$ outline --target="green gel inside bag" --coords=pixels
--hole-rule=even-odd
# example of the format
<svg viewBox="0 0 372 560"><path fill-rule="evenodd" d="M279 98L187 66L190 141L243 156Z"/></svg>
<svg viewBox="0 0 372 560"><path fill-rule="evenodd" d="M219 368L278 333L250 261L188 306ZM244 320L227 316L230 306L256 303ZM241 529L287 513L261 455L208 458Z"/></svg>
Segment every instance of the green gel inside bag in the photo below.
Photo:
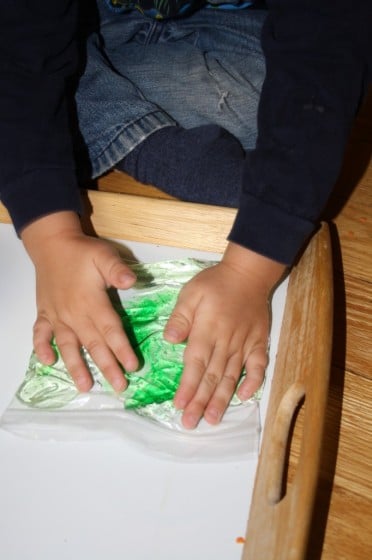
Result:
<svg viewBox="0 0 372 560"><path fill-rule="evenodd" d="M166 261L149 264L138 264L131 266L138 277L135 288L127 292L121 292L122 299L113 302L129 339L140 360L140 369L132 373L125 373L128 380L128 388L120 395L116 395L109 384L84 348L81 352L94 381L91 393L107 393L115 396L123 401L125 408L132 409L140 409L149 405L163 403L172 400L179 385L183 369L183 354L186 344L171 344L164 340L163 335L164 328L176 302L180 290L184 284L200 271L215 263L193 259L185 259L181 261ZM55 342L52 343L56 354L56 362L51 366L46 366L39 362L36 355L32 353L24 381L17 392L18 399L27 406L43 408L60 408L65 406L76 398L79 394L64 364Z"/></svg>

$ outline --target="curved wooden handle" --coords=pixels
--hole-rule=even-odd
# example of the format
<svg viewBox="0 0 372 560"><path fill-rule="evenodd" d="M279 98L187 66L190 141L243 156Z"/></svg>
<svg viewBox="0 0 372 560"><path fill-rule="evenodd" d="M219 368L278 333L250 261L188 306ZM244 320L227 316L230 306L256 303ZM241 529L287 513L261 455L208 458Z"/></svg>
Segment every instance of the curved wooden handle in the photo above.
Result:
<svg viewBox="0 0 372 560"><path fill-rule="evenodd" d="M290 430L295 413L306 392L304 384L300 382L296 382L291 385L282 398L275 416L273 427L272 440L268 460L269 469L267 473L267 500L270 505L274 505L278 503L282 497L283 489L283 477L285 468L286 454L288 446L290 434Z"/></svg>

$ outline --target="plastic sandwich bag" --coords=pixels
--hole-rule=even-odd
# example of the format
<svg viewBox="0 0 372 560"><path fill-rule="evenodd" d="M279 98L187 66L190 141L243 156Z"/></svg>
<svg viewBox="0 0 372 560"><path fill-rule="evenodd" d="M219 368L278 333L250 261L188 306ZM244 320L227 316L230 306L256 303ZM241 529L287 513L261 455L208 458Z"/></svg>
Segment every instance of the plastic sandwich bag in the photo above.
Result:
<svg viewBox="0 0 372 560"><path fill-rule="evenodd" d="M195 430L186 430L181 423L181 413L173 405L173 399L182 375L184 344L170 344L163 339L163 330L176 302L181 287L198 272L216 263L195 259L174 260L147 264L133 264L132 267L138 278L133 289L113 293L113 304L119 314L128 337L140 360L140 367L135 373L126 373L128 388L119 394L112 389L85 349L80 350L95 383L89 393L78 392L65 366L55 343L56 362L51 366L43 365L32 352L24 379L0 421L2 428L26 438L77 441L114 437L120 437L147 453L174 460L233 460L258 456L260 426L259 411L260 389L249 401L243 402L234 394L221 423L213 427L202 419Z"/></svg>

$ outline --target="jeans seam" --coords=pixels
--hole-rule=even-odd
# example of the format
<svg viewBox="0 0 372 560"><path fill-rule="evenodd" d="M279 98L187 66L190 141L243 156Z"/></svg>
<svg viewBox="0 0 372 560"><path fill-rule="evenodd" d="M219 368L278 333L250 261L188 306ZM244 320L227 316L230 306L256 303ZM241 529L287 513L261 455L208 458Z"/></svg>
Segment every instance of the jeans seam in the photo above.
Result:
<svg viewBox="0 0 372 560"><path fill-rule="evenodd" d="M175 126L176 122L169 116L159 110L147 114L132 122L123 127L117 135L113 138L111 136L109 144L102 148L97 156L91 158L92 170L92 178L96 178L110 169L130 153L133 149L153 133L167 126Z"/></svg>

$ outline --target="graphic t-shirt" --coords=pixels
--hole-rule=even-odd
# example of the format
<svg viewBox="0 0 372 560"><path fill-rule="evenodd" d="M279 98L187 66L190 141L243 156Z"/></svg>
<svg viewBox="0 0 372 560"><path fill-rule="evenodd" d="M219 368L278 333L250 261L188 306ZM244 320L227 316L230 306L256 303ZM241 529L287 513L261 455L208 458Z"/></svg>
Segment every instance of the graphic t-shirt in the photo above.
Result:
<svg viewBox="0 0 372 560"><path fill-rule="evenodd" d="M241 9L249 6L253 4L253 0L105 0L110 8L119 12L135 9L148 16L158 19L167 19L188 14L194 12L202 7L207 7L217 9Z"/></svg>

